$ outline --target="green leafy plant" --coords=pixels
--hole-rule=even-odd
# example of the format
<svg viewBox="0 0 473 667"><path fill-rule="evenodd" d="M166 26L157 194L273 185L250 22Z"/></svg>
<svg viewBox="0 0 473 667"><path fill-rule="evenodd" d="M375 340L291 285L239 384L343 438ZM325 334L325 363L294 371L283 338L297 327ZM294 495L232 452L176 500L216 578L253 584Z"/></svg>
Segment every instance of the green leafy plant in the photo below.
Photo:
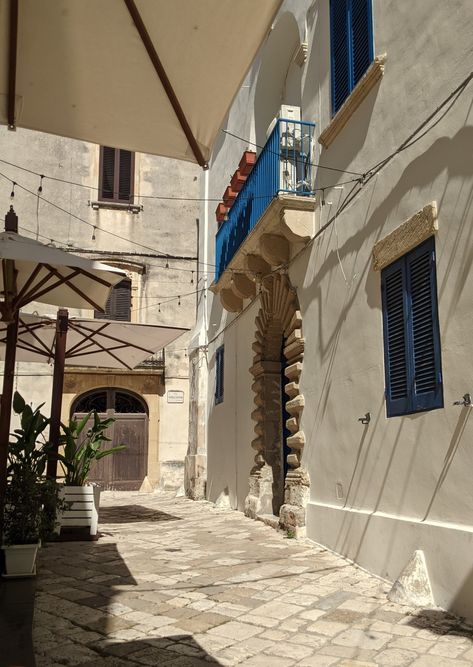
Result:
<svg viewBox="0 0 473 667"><path fill-rule="evenodd" d="M55 530L57 509L64 509L64 502L58 498L59 486L55 481L44 477L50 446L43 434L50 422L41 412L41 405L34 409L26 403L19 393L15 392L13 402L13 409L20 417L20 428L16 429L12 435L13 439L9 444L3 532L3 540L5 544L28 544L49 539Z"/></svg>
<svg viewBox="0 0 473 667"><path fill-rule="evenodd" d="M60 442L64 445L63 455L60 459L65 477L65 484L69 486L81 486L86 484L92 464L104 457L123 450L127 447L122 444L107 449L103 449L104 443L112 441L106 434L107 429L114 423L115 418L108 418L101 420L96 410L92 410L79 421L71 420L68 426L62 424L63 435ZM92 418L92 424L88 425Z"/></svg>

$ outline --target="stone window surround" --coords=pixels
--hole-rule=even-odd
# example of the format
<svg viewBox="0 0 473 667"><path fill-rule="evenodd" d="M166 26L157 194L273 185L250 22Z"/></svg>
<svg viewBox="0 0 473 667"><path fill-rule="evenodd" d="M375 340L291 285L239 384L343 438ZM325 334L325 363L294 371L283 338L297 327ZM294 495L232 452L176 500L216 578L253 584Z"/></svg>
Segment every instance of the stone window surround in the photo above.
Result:
<svg viewBox="0 0 473 667"><path fill-rule="evenodd" d="M358 82L343 104L320 135L318 140L324 148L328 148L363 101L374 86L383 77L387 55L386 53L375 57L363 76Z"/></svg>
<svg viewBox="0 0 473 667"><path fill-rule="evenodd" d="M436 201L432 201L375 244L373 248L373 269L378 272L395 261L417 246L438 231L438 220L437 205Z"/></svg>

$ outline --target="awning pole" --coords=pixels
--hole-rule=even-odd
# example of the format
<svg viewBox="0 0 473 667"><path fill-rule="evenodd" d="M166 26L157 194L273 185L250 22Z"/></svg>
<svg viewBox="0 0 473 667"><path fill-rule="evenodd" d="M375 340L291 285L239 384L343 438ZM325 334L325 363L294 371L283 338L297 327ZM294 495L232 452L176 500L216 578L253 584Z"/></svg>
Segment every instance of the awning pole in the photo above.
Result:
<svg viewBox="0 0 473 667"><path fill-rule="evenodd" d="M51 447L47 465L47 478L56 479L57 473L57 455L59 447L62 399L64 380L66 350L66 346L68 327L68 309L58 309L56 325L54 367L51 406L51 419L49 435L49 439Z"/></svg>
<svg viewBox="0 0 473 667"><path fill-rule="evenodd" d="M15 114L16 80L17 58L18 24L18 0L10 0L10 14L9 37L9 50L8 81L7 114L8 129L14 130L16 122Z"/></svg>
<svg viewBox="0 0 473 667"><path fill-rule="evenodd" d="M6 490L7 480L7 467L11 414L12 399L13 395L17 337L18 331L19 314L17 310L13 315L13 320L7 324L3 385L1 399L0 422L0 534L3 521L4 498Z"/></svg>

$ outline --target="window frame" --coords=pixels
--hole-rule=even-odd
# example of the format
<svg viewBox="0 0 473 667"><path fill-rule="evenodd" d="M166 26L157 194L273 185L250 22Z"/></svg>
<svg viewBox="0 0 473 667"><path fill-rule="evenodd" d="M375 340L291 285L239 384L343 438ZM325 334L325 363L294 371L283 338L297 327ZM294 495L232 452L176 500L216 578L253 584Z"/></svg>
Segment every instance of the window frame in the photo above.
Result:
<svg viewBox="0 0 473 667"><path fill-rule="evenodd" d="M332 117L335 116L351 94L360 80L374 60L374 38L373 11L372 0L365 0L367 5L368 55L369 61L368 66L355 82L354 67L354 40L352 16L353 14L353 3L359 0L330 0L329 14L330 26L330 43L331 95L331 109ZM344 2L345 6L345 21L347 48L348 89L342 100L337 105L336 96L337 88L335 78L335 44L334 35L335 31L334 26L334 7L337 2Z"/></svg>
<svg viewBox="0 0 473 667"><path fill-rule="evenodd" d="M225 378L224 369L224 345L222 345L216 349L215 356L215 405L221 404L224 399L224 376Z"/></svg>
<svg viewBox="0 0 473 667"><path fill-rule="evenodd" d="M134 203L135 167L135 152L106 146L100 146L99 170L98 201L102 204L110 203L121 204L127 204L131 205ZM113 198L103 196L104 174L104 148L108 148L114 151L114 167L113 190ZM120 154L123 150L131 155L130 166L130 194L128 199L120 198L119 184L120 180Z"/></svg>
<svg viewBox="0 0 473 667"><path fill-rule="evenodd" d="M443 384L437 286L435 237L431 236L427 239L384 268L381 273L381 280L385 384L386 416L389 418L444 408ZM432 359L435 386L432 390L417 393L415 378L415 361L420 349L416 346L413 319L414 313L412 300L413 296L410 268L427 250L429 254L429 286L431 298L431 307L430 312L431 326L430 330L433 346ZM406 395L393 398L390 373L391 365L390 334L388 324L388 312L386 281L396 272L401 272L402 288L402 310L404 346L404 366L406 377ZM424 307L419 306L418 312L424 311Z"/></svg>
<svg viewBox="0 0 473 667"><path fill-rule="evenodd" d="M132 298L132 281L130 277L124 278L118 283L111 288L106 304L104 312L94 311L94 319L101 319L125 322L131 322ZM114 299L114 294L119 289L123 289L123 284L125 283L129 284L129 288L127 288L129 295L128 310L127 319L115 316L121 314L117 312L116 304L116 296ZM113 305L116 310L111 310ZM109 312L106 312L108 308Z"/></svg>

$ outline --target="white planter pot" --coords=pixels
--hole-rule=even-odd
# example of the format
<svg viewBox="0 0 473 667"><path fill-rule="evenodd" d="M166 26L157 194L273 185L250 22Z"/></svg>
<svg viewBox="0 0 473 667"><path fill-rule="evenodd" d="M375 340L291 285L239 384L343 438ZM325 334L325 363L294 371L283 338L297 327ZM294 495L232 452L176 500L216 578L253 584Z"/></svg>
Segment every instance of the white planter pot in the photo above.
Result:
<svg viewBox="0 0 473 667"><path fill-rule="evenodd" d="M96 536L98 527L98 515L100 495L100 487L89 485L83 486L63 486L60 492L60 497L67 502L71 503L69 509L59 514L59 520L62 534L68 531L68 529L76 530L81 528L91 536Z"/></svg>
<svg viewBox="0 0 473 667"><path fill-rule="evenodd" d="M34 576L36 573L35 565L37 552L39 547L39 543L34 544L2 546L5 556L6 577L17 577Z"/></svg>

